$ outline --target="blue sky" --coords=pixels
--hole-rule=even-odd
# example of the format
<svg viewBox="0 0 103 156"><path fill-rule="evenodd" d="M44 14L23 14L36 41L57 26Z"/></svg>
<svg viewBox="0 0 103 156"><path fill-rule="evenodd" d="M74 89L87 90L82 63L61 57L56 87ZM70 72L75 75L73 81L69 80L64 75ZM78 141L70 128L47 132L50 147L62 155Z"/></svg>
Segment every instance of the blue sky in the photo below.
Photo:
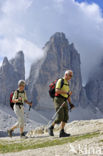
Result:
<svg viewBox="0 0 103 156"><path fill-rule="evenodd" d="M69 44L73 42L81 57L81 67L82 71L83 81L86 82L91 72L100 62L100 60L103 56L103 14L100 7L101 5L90 3L87 3L84 1L81 3L74 0L0 0L0 60L1 60L0 64L2 63L2 59L5 55L10 59L15 56L16 52L22 49L25 55L26 77L28 76L31 64L36 61L41 57L43 57L43 53L42 48L49 39L51 35L52 35L56 32L64 32L69 41ZM102 0L96 1L101 4ZM88 0L88 2L91 2L91 0Z"/></svg>
<svg viewBox="0 0 103 156"><path fill-rule="evenodd" d="M80 2L85 2L90 3L88 4L94 3L98 4L103 11L103 0L74 0Z"/></svg>

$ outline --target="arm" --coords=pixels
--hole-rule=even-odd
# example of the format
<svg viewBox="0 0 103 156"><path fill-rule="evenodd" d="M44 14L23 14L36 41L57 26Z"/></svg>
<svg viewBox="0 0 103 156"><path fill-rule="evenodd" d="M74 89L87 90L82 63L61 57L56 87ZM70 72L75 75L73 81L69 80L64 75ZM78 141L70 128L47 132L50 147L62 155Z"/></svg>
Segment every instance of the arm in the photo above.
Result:
<svg viewBox="0 0 103 156"><path fill-rule="evenodd" d="M72 109L76 106L73 104L72 104L70 96L68 97L68 101L70 105L70 109Z"/></svg>
<svg viewBox="0 0 103 156"><path fill-rule="evenodd" d="M61 89L56 89L56 93L59 94L69 94L65 91L62 91Z"/></svg>
<svg viewBox="0 0 103 156"><path fill-rule="evenodd" d="M16 95L18 94L17 91L15 91L13 96L12 101L13 103L17 103L22 101L22 98L20 97L17 99L18 96Z"/></svg>
<svg viewBox="0 0 103 156"><path fill-rule="evenodd" d="M56 88L56 93L59 94L66 94L70 97L72 94L72 92L70 90L69 92L63 91L62 90L58 88L57 90Z"/></svg>
<svg viewBox="0 0 103 156"><path fill-rule="evenodd" d="M71 99L69 95L68 100L69 104L71 104Z"/></svg>
<svg viewBox="0 0 103 156"><path fill-rule="evenodd" d="M66 95L67 93L68 96L72 95L72 92L70 90L69 92L61 90L62 79L59 79L57 82L55 92L58 94L65 94ZM64 82L63 81L63 83L64 83Z"/></svg>
<svg viewBox="0 0 103 156"><path fill-rule="evenodd" d="M24 101L24 102L29 105L32 106L32 102L30 102L27 100Z"/></svg>
<svg viewBox="0 0 103 156"><path fill-rule="evenodd" d="M26 91L25 94L25 98L24 102L29 105L32 106L32 102L29 102L27 98Z"/></svg>
<svg viewBox="0 0 103 156"><path fill-rule="evenodd" d="M17 99L13 99L12 102L14 103L18 103L20 101Z"/></svg>

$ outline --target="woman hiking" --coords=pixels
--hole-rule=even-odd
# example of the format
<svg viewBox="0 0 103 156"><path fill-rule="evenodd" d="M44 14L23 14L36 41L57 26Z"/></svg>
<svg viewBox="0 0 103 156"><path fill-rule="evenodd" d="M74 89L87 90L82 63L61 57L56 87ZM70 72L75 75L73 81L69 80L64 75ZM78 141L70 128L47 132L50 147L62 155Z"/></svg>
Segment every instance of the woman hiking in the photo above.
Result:
<svg viewBox="0 0 103 156"><path fill-rule="evenodd" d="M28 102L26 92L24 89L25 89L25 84L26 84L24 80L19 80L18 85L18 89L14 92L13 96L12 101L14 104L14 111L16 115L18 120L12 128L11 128L7 131L9 136L12 137L12 133L16 128L20 128L20 137L25 137L24 130L24 103L26 103L30 105L31 106L32 106L32 102Z"/></svg>

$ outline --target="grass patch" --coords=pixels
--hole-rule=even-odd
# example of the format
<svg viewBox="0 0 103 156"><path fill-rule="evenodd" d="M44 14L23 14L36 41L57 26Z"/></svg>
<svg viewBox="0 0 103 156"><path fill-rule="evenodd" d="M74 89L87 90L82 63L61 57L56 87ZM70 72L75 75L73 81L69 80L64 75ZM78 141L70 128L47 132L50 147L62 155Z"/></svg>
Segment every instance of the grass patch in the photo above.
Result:
<svg viewBox="0 0 103 156"><path fill-rule="evenodd" d="M61 138L55 139L54 137L54 140L46 140L46 138L43 138L45 139L41 142L38 142L41 140L37 140L35 143L35 138L32 139L22 140L21 141L16 143L15 141L15 143L11 141L12 142L8 141L10 142L7 141L6 143L6 140L2 142L2 141L1 139L0 148L0 153L16 152L22 151L23 150L34 149L46 147L58 145L62 145L66 143L70 143L69 142L71 143L77 141L83 140L85 139L89 139L95 137L96 137L100 134L96 132L95 133L80 135L82 136L73 136L66 138Z"/></svg>

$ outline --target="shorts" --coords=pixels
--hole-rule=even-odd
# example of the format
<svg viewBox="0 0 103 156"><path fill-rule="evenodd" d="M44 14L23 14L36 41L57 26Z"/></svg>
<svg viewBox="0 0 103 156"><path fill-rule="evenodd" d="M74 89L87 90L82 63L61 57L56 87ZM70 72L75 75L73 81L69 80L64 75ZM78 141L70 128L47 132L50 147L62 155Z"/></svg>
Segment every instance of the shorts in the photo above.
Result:
<svg viewBox="0 0 103 156"><path fill-rule="evenodd" d="M59 124L61 121L65 122L66 124L69 118L68 111L68 104L66 100L64 105L57 114L57 116L55 120L55 123ZM62 97L55 97L54 100L54 104L56 111L57 113L57 111L62 104L63 104L64 100Z"/></svg>

